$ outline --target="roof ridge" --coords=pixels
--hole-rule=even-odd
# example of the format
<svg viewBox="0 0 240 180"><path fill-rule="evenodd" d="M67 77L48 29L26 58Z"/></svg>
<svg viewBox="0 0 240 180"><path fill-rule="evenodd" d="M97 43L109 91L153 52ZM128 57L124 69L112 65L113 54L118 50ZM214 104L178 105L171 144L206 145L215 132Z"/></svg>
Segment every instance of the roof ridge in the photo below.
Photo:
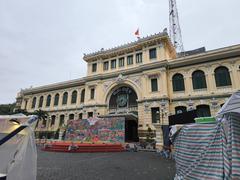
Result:
<svg viewBox="0 0 240 180"><path fill-rule="evenodd" d="M140 43L147 40L158 36L162 36L167 35L168 37L168 33L166 32L161 32L157 33L145 36L145 37L140 38L137 40L130 42L125 43L125 44L114 46L115 47L105 49L103 48L97 51L91 53L85 54L84 52L84 57L82 58L85 58L101 54L116 50L120 49L121 48L125 48L129 46L134 45L138 43Z"/></svg>

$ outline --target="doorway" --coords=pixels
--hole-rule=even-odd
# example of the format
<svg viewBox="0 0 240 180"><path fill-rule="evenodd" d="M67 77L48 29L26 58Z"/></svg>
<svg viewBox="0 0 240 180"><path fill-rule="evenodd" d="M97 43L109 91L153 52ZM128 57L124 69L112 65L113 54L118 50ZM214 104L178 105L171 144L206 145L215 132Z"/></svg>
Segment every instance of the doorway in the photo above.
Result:
<svg viewBox="0 0 240 180"><path fill-rule="evenodd" d="M125 142L137 142L139 141L138 134L138 125L137 121L133 120L125 120Z"/></svg>

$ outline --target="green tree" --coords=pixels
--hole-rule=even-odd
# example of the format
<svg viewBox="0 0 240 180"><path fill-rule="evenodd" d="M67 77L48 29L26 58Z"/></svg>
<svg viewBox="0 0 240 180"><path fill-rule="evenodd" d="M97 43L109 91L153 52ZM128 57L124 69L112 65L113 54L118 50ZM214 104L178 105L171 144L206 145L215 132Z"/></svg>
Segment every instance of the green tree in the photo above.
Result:
<svg viewBox="0 0 240 180"><path fill-rule="evenodd" d="M14 113L16 114L21 113L27 116L30 114L29 112L23 109L17 109L17 111L16 109Z"/></svg>
<svg viewBox="0 0 240 180"><path fill-rule="evenodd" d="M15 104L15 103L11 104L1 104L0 107L0 115L9 115L14 114Z"/></svg>
<svg viewBox="0 0 240 180"><path fill-rule="evenodd" d="M146 135L146 142L151 143L154 141L154 133L150 127L148 127L148 131Z"/></svg>
<svg viewBox="0 0 240 180"><path fill-rule="evenodd" d="M48 113L47 112L40 109L35 111L33 111L35 112L31 114L33 115L37 115L38 117L37 124L36 122L35 131L38 126L40 121L47 121L48 115Z"/></svg>

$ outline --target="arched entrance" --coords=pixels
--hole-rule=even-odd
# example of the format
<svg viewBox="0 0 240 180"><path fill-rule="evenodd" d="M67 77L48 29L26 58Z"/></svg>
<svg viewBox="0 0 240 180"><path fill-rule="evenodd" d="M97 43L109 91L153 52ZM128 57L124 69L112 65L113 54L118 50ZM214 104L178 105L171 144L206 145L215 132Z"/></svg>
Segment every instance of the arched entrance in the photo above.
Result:
<svg viewBox="0 0 240 180"><path fill-rule="evenodd" d="M124 117L125 119L125 141L128 142L134 142L138 141L138 107L137 100L138 98L136 93L133 89L133 88L126 86L121 86L114 90L110 96L108 104L109 110L109 115L116 116Z"/></svg>

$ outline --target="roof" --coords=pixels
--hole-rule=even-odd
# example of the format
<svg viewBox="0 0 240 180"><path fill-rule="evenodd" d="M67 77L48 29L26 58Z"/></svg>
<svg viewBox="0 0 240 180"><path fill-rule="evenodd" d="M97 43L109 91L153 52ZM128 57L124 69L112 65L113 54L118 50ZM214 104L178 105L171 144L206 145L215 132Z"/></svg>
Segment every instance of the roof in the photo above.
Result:
<svg viewBox="0 0 240 180"><path fill-rule="evenodd" d="M205 47L202 47L192 50L182 52L178 54L179 56L180 57L192 55L206 52L206 48Z"/></svg>
<svg viewBox="0 0 240 180"><path fill-rule="evenodd" d="M92 53L86 54L85 53L83 59L86 61L96 56L107 54L113 53L121 50L126 49L143 44L149 41L153 40L157 38L164 38L168 39L168 40L172 47L173 47L172 43L171 42L167 32L161 32L148 36L140 38L138 40L128 43L111 48L104 50L103 48L100 50Z"/></svg>

